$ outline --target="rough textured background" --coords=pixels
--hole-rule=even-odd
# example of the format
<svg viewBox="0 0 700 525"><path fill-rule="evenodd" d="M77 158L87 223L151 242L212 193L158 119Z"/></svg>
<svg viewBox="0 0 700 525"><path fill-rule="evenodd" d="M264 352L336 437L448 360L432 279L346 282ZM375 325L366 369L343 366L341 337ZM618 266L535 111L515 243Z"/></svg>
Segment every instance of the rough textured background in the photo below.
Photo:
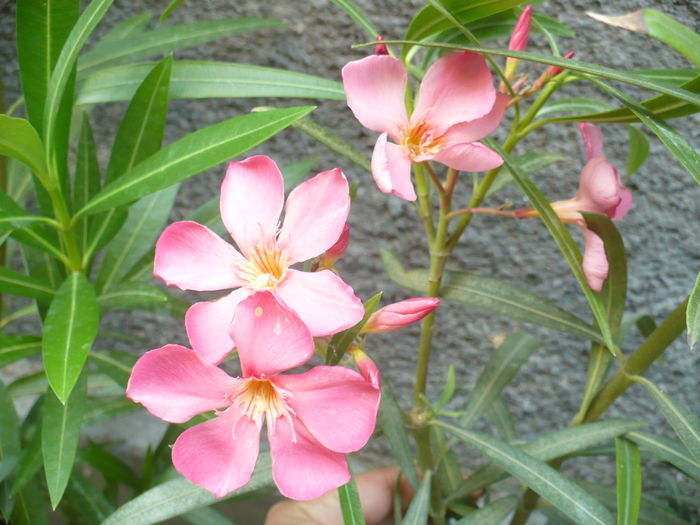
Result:
<svg viewBox="0 0 700 525"><path fill-rule="evenodd" d="M504 394L516 417L518 432L526 439L566 425L577 409L585 375L588 345L580 340L516 323L455 304L445 304L440 311L428 393L438 397L448 363L455 363L460 390L453 408L459 408L491 353L493 338L520 329L539 335L544 341ZM629 272L628 312L651 313L659 322L688 294L697 273L700 251L698 187L659 142L648 134L652 145L649 160L628 184L634 194L634 207L619 226L627 248ZM280 2L235 2L224 0L200 0L178 8L170 22L241 16L275 17L287 21L292 29L256 33L253 38L235 37L175 54L177 58L205 58L274 66L340 79L340 68L349 60L361 58L367 51L349 49L352 44L365 41L365 34L327 0ZM411 204L379 192L368 175L294 130L287 130L253 152L268 154L282 164L320 155L319 171L340 165L350 179L361 183L351 214L352 243L339 266L343 277L364 299L383 289L385 303L411 296L391 283L384 272L377 252L383 247L396 251L405 264L417 268L428 264L421 226ZM494 276L527 287L585 318L591 318L587 306L567 266L540 222L478 216L448 267ZM630 0L606 2L579 0L553 0L537 9L564 22L578 34L576 40L560 40L561 50L575 49L577 58L623 69L689 67L686 62L657 42L596 23L584 15L585 10L616 14L648 6L658 8L697 29L700 24L700 7L692 0L643 2ZM585 154L575 124L542 128L517 147L516 153L545 149L562 154L567 160L535 175L536 181L551 201L574 195ZM394 335L371 338L368 348L408 408L411 397L418 327ZM666 359L653 367L647 376L700 413L698 369L700 354L690 352L681 337L666 353ZM262 100L173 101L166 141L272 101ZM187 342L181 323L157 315L140 314L111 314L103 321L106 329L126 329L139 340L121 345L139 353L169 342ZM369 155L377 134L362 129L342 102L321 102L313 117ZM416 1L356 1L387 39L401 37L411 16L423 3ZM13 37L14 1L0 0L0 63L6 84L6 100L14 100L18 85ZM225 170L223 166L185 182L173 220L216 194ZM650 429L666 428L662 417L641 387L634 387L608 413L612 415L638 416L652 423ZM104 162L124 104L96 107L92 115ZM603 126L606 156L623 171L625 165L627 132L624 126ZM143 8L142 1L117 1L100 28L100 32ZM698 118L674 122L693 146L700 147ZM509 199L517 208L527 204L516 188L510 188L489 203L495 206ZM596 90L581 82L566 89L569 96L596 96ZM382 443L370 447L363 457L370 463L384 462ZM546 50L543 36L534 36L531 49ZM148 2L148 7L158 14L168 2ZM152 417L139 418L139 425L158 428ZM631 350L640 339L633 337L625 349ZM297 101L276 101L280 105L294 105Z"/></svg>

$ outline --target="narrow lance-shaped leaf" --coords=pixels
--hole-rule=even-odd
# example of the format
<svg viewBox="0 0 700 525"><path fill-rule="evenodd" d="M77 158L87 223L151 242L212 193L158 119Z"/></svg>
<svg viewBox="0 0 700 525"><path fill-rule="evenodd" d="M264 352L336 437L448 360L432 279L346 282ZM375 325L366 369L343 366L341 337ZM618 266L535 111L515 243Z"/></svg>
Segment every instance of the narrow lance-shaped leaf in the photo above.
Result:
<svg viewBox="0 0 700 525"><path fill-rule="evenodd" d="M65 497L78 511L81 517L83 523L100 523L108 516L114 512L113 506L108 502L102 489L92 481L84 477L80 472L76 470L72 474L65 492Z"/></svg>
<svg viewBox="0 0 700 525"><path fill-rule="evenodd" d="M649 154L649 144L643 132L635 126L628 125L629 143L629 147L626 173L627 177L631 176L643 165Z"/></svg>
<svg viewBox="0 0 700 525"><path fill-rule="evenodd" d="M636 525L638 520L642 489L640 459L639 451L636 444L623 438L615 438L616 456L617 488L617 525Z"/></svg>
<svg viewBox="0 0 700 525"><path fill-rule="evenodd" d="M541 341L535 337L523 332L517 332L512 334L494 351L485 368L477 380L476 384L467 399L467 403L460 424L463 428L468 428L473 425L490 406L492 401L500 395L504 387L508 384L535 349L541 345Z"/></svg>
<svg viewBox="0 0 700 525"><path fill-rule="evenodd" d="M582 258L579 250L567 228L552 209L548 201L527 175L523 173L515 166L507 153L498 145L488 138L485 143L497 151L504 158L504 163L511 171L516 182L538 213L562 253L587 300L602 336L605 344L612 353L615 346L614 338L607 317L606 311L600 296L591 290L587 283L582 266Z"/></svg>
<svg viewBox="0 0 700 525"><path fill-rule="evenodd" d="M402 525L427 525L430 507L430 501L432 474L430 470L424 471L421 485L413 499L402 521Z"/></svg>
<svg viewBox="0 0 700 525"><path fill-rule="evenodd" d="M100 168L98 162L95 141L88 114L83 113L80 135L76 156L76 163L73 186L72 201L73 212L82 207L99 191L101 184ZM90 221L84 219L79 222L75 229L78 244L81 248L80 252L85 253L89 236Z"/></svg>
<svg viewBox="0 0 700 525"><path fill-rule="evenodd" d="M5 267L0 267L0 284L4 293L31 298L46 302L52 299L54 292L51 288L38 280L15 271Z"/></svg>
<svg viewBox="0 0 700 525"><path fill-rule="evenodd" d="M700 461L696 459L690 454L685 446L678 440L660 436L646 432L640 431L635 431L626 433L625 437L639 445L641 451L644 455L649 454L661 460L669 463L696 481L700 483Z"/></svg>
<svg viewBox="0 0 700 525"><path fill-rule="evenodd" d="M44 468L52 506L55 510L60 502L72 472L80 434L82 420L85 409L87 392L87 374L82 374L81 378L76 384L67 400L60 400L50 389L46 394L44 405L42 427L41 431Z"/></svg>
<svg viewBox="0 0 700 525"><path fill-rule="evenodd" d="M41 351L41 337L30 335L13 335L11 336L0 336L0 368L16 361L36 354Z"/></svg>
<svg viewBox="0 0 700 525"><path fill-rule="evenodd" d="M184 3L185 0L172 0L168 5L159 18L159 24L161 24L167 20L177 7Z"/></svg>
<svg viewBox="0 0 700 525"><path fill-rule="evenodd" d="M692 350L700 336L700 272L699 272L694 286L689 298L686 314L686 323L688 334L688 344Z"/></svg>
<svg viewBox="0 0 700 525"><path fill-rule="evenodd" d="M193 175L245 152L309 113L315 108L312 107L296 107L252 114L236 117L192 133L169 145L139 164L133 169L107 186L84 207L76 215L82 215L94 213L123 204L177 183Z"/></svg>
<svg viewBox="0 0 700 525"><path fill-rule="evenodd" d="M331 0L333 3L351 17L355 22L359 26L367 33L370 38L375 38L378 34L376 30L371 23L358 7L357 5L350 0Z"/></svg>
<svg viewBox="0 0 700 525"><path fill-rule="evenodd" d="M41 180L45 180L47 175L47 171L44 154L44 147L39 135L33 126L25 119L10 117L6 115L0 114L0 155L5 155L16 159L28 166Z"/></svg>
<svg viewBox="0 0 700 525"><path fill-rule="evenodd" d="M365 525L364 515L362 509L356 484L353 476L348 483L338 488L338 494L343 521L344 525Z"/></svg>
<svg viewBox="0 0 700 525"><path fill-rule="evenodd" d="M527 322L587 339L602 341L600 334L592 326L570 313L560 308L548 300L536 295L521 287L496 279L465 272L445 271L443 279L443 283L440 293L441 298L456 301L478 309L503 315L517 321ZM400 286L419 292L423 292L428 276L428 270L405 270L395 255L387 250L381 250L381 257L389 277Z"/></svg>
<svg viewBox="0 0 700 525"><path fill-rule="evenodd" d="M106 32L99 41L99 44L103 45L110 41L129 38L145 30L149 23L153 17L153 13L148 11L137 14L116 24Z"/></svg>
<svg viewBox="0 0 700 525"><path fill-rule="evenodd" d="M59 400L65 403L82 370L89 351L99 327L99 308L93 287L84 275L76 272L70 275L59 288L50 306L44 322L44 336L42 350L45 370L49 383Z"/></svg>
<svg viewBox="0 0 700 525"><path fill-rule="evenodd" d="M376 309L383 293L379 292L365 302L363 306L365 311L363 318L356 325L334 335L329 343L326 358L326 363L330 365L334 365L338 363L345 354L352 343L360 333L362 329Z"/></svg>
<svg viewBox="0 0 700 525"><path fill-rule="evenodd" d="M454 522L454 525L500 525L503 521L515 508L518 502L518 498L514 496L509 496L495 500L489 503L483 507L468 515Z"/></svg>
<svg viewBox="0 0 700 525"><path fill-rule="evenodd" d="M145 308L149 309L160 304L167 303L169 296L163 290L149 283L143 282L123 282L113 286L107 291L101 293L98 297L98 302L101 309L106 310L121 308L130 309ZM152 270L152 263L149 268Z"/></svg>
<svg viewBox="0 0 700 525"><path fill-rule="evenodd" d="M615 521L604 507L578 486L548 465L517 449L490 436L476 432L467 430L436 420L434 424L441 426L465 443L490 459L499 466L527 485L554 506L578 523L589 525L612 525Z"/></svg>

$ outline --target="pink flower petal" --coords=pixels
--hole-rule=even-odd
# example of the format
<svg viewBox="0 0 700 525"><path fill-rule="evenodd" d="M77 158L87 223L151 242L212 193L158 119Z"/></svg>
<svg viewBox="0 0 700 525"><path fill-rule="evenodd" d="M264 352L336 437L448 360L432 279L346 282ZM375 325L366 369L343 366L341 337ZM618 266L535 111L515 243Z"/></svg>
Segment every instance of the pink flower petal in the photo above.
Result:
<svg viewBox="0 0 700 525"><path fill-rule="evenodd" d="M290 269L284 281L276 287L276 292L285 304L295 312L309 329L313 336L330 335L355 325L361 320L364 314L364 308L361 301L354 293L351 287L346 284L335 274L327 269L317 272L303 272Z"/></svg>
<svg viewBox="0 0 700 525"><path fill-rule="evenodd" d="M609 268L603 241L599 236L590 230L582 228L585 241L585 248L583 258L583 270L588 284L593 291L600 292L602 289L603 283L607 277Z"/></svg>
<svg viewBox="0 0 700 525"><path fill-rule="evenodd" d="M233 349L235 345L229 334L231 324L238 304L252 293L249 289L241 288L217 300L194 303L188 310L185 319L185 325L190 342L194 350L206 360L212 363L217 364L224 360Z"/></svg>
<svg viewBox="0 0 700 525"><path fill-rule="evenodd" d="M377 333L394 331L410 325L420 320L432 312L440 303L440 299L432 297L419 297L405 300L388 305L374 312L363 327L360 333Z"/></svg>
<svg viewBox="0 0 700 525"><path fill-rule="evenodd" d="M496 92L491 74L483 57L473 52L452 52L438 59L427 71L421 84L417 103L411 119L412 124L426 119L432 126L441 126L448 127L461 122L469 121L482 117L490 112L496 100Z"/></svg>
<svg viewBox="0 0 700 525"><path fill-rule="evenodd" d="M387 134L383 133L376 142L371 162L372 175L380 190L385 193L391 193L409 201L415 201L417 197L411 181L411 161L400 146L387 142Z"/></svg>
<svg viewBox="0 0 700 525"><path fill-rule="evenodd" d="M308 360L314 353L314 343L308 329L295 312L281 303L269 292L259 292L245 299L238 305L230 329L230 333L238 349L243 377L256 377L269 376L300 365Z"/></svg>
<svg viewBox="0 0 700 525"><path fill-rule="evenodd" d="M341 234L350 209L349 185L340 168L323 172L297 186L290 194L286 202L284 223L279 236L279 246L287 255L289 265L320 255L337 241Z"/></svg>
<svg viewBox="0 0 700 525"><path fill-rule="evenodd" d="M632 205L632 195L630 190L621 185L618 189L618 196L620 197L620 201L611 216L611 220L616 221L622 219L628 212ZM619 180L619 173L618 178Z"/></svg>
<svg viewBox="0 0 700 525"><path fill-rule="evenodd" d="M621 199L618 191L619 185L619 177L614 167L603 157L594 157L586 163L581 173L579 189L578 199L586 203L586 207L581 209L587 211L591 211L610 215L620 203Z"/></svg>
<svg viewBox="0 0 700 525"><path fill-rule="evenodd" d="M127 396L135 402L143 404L149 412L166 421L177 423L182 423L201 413L230 405L229 395L234 391L238 380L231 377L222 370L204 360L194 351L178 345L167 345L158 349L147 352L137 361L132 371L127 388Z"/></svg>
<svg viewBox="0 0 700 525"><path fill-rule="evenodd" d="M490 112L484 116L475 120L470 121L457 124L448 129L444 137L447 144L451 145L461 143L471 143L489 135L498 128L510 98L509 96L502 93L497 93L495 102Z"/></svg>
<svg viewBox="0 0 700 525"><path fill-rule="evenodd" d="M282 175L274 161L266 156L261 155L252 157L240 162L231 162L221 187L220 211L222 219L227 229L244 255L252 250L258 242L275 236L284 199L284 184Z"/></svg>
<svg viewBox="0 0 700 525"><path fill-rule="evenodd" d="M291 392L289 405L313 436L325 447L338 452L348 453L356 451L363 447L371 436L375 427L380 391L355 371L341 366L318 366L307 372L299 374L280 375L274 378L274 383Z"/></svg>
<svg viewBox="0 0 700 525"><path fill-rule="evenodd" d="M298 419L294 419L294 430L292 431L287 420L280 417L276 423L275 432L269 436L271 451L273 478L281 493L288 498L299 500L312 500L350 481L350 475L344 454L327 449L316 440Z"/></svg>
<svg viewBox="0 0 700 525"><path fill-rule="evenodd" d="M457 144L439 151L435 156L435 160L444 164L451 168L461 171L477 172L486 171L500 166L504 161L499 154L478 142L471 143Z"/></svg>
<svg viewBox="0 0 700 525"><path fill-rule="evenodd" d="M221 497L245 485L250 479L256 463L259 451L259 428L236 410L231 408L216 418L189 428L178 437L173 446L172 455L173 464L180 473L191 482L207 489L217 497Z"/></svg>
<svg viewBox="0 0 700 525"><path fill-rule="evenodd" d="M342 70L343 83L348 105L362 125L372 130L382 133L387 133L395 139L398 135L400 129L406 126L408 121L404 101L407 78L407 72L400 60L386 55L374 55L346 64Z"/></svg>
<svg viewBox="0 0 700 525"><path fill-rule="evenodd" d="M191 221L180 221L168 226L157 241L155 250L154 275L172 286L176 286L184 290L208 291L234 288L240 286L242 282L237 276L236 267L246 260L230 245L206 227Z"/></svg>
<svg viewBox="0 0 700 525"><path fill-rule="evenodd" d="M585 146L587 158L589 160L596 157L602 156L602 135L600 129L593 124L584 122L579 123L579 130L583 138Z"/></svg>

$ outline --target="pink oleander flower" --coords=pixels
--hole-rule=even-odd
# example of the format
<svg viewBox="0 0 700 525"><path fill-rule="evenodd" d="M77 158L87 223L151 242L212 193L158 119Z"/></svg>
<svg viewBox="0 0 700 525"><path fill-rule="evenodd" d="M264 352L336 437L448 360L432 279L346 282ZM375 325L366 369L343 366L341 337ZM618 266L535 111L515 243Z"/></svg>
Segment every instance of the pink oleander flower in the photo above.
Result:
<svg viewBox="0 0 700 525"><path fill-rule="evenodd" d="M348 215L350 204L348 183L340 169L323 172L295 187L286 201L284 221L280 229L278 224L284 200L283 178L276 164L267 156L254 156L243 161L230 163L221 188L220 210L223 222L240 251L224 241L206 227L191 221L177 222L167 227L156 244L154 274L169 284L185 290L209 291L236 288L231 293L215 301L195 303L186 313L186 329L194 349L210 362L217 363L223 360L235 346L229 335L229 325L238 304L256 291L271 291L276 299L296 312L314 336L329 335L353 326L362 319L365 309L350 287L331 271L305 272L289 268L294 264L320 255L339 240Z"/></svg>
<svg viewBox="0 0 700 525"><path fill-rule="evenodd" d="M388 305L374 312L363 327L360 333L377 333L394 331L403 328L420 320L432 312L440 303L440 299L433 297L420 297L409 299Z"/></svg>
<svg viewBox="0 0 700 525"><path fill-rule="evenodd" d="M631 192L624 187L618 172L602 154L602 135L598 127L589 123L580 123L579 128L583 138L587 155L587 161L581 173L578 194L574 198L550 203L553 209L563 222L579 226L583 231L585 242L583 261L583 269L589 286L596 291L600 291L608 273L608 264L602 239L587 228L581 211L601 213L607 215L612 221L617 221L626 215L632 204ZM537 217L538 213L531 208L513 211L514 215L519 218Z"/></svg>
<svg viewBox="0 0 700 525"><path fill-rule="evenodd" d="M409 119L404 102L408 73L400 60L386 55L374 55L346 64L341 71L348 105L362 125L381 134L376 143L372 158L372 174L380 190L411 201L417 199L411 180L411 164L434 160L457 170L478 172L491 169L502 164L502 157L477 141L495 130L500 122L509 98L494 89L492 76L483 57L473 52L454 52L439 58L426 72L420 87L414 111Z"/></svg>
<svg viewBox="0 0 700 525"><path fill-rule="evenodd" d="M532 9L529 5L524 8L517 21L510 39L508 49L514 51L525 51L529 40L531 25ZM511 80L513 77L520 59L507 57L504 72L507 79Z"/></svg>
<svg viewBox="0 0 700 525"><path fill-rule="evenodd" d="M280 373L307 362L314 352L313 340L307 327L292 310L279 303L269 292L259 292L241 301L230 328L239 352L242 377L232 377L191 349L172 344L147 352L135 364L127 388L127 397L142 404L154 415L169 422L182 423L201 413L216 410L215 418L185 430L173 444L172 457L175 468L187 479L221 497L245 485L251 476L257 461L262 424L266 424L272 462L273 478L281 493L290 498L304 500L312 499L351 480L344 454L360 449L365 445L374 430L380 391L353 370L339 366L318 366L306 372L284 375Z"/></svg>

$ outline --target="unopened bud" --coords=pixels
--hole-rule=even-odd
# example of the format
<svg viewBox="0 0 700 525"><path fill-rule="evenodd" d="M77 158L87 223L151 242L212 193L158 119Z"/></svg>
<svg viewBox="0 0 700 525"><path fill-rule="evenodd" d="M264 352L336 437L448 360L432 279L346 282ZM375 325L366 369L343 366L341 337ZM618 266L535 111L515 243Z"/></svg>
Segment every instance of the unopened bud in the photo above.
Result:
<svg viewBox="0 0 700 525"><path fill-rule="evenodd" d="M515 25L509 44L509 50L516 51L523 51L526 49L529 39L531 24L532 8L528 5L524 9ZM507 57L504 73L509 82L513 79L518 64L520 60L515 58Z"/></svg>
<svg viewBox="0 0 700 525"><path fill-rule="evenodd" d="M380 43L376 45L375 46L375 50L374 54L377 55L389 55L388 50L385 44L381 43ZM376 40L377 42L381 42L384 40L382 36L381 35L377 35Z"/></svg>
<svg viewBox="0 0 700 525"><path fill-rule="evenodd" d="M371 315L368 321L362 329L360 333L373 333L388 332L400 329L418 321L432 312L440 303L439 298L429 297L424 297L420 298L413 298L388 305L378 310Z"/></svg>
<svg viewBox="0 0 700 525"><path fill-rule="evenodd" d="M545 71L535 82L534 86L534 90L538 90L542 88L547 82L561 73L565 69L559 66L549 66ZM570 51L561 58L569 59L573 57L575 53L574 51Z"/></svg>
<svg viewBox="0 0 700 525"><path fill-rule="evenodd" d="M340 236L333 246L332 246L319 257L318 261L314 267L314 271L318 271L331 268L341 257L346 250L349 243L349 234L350 228L347 222L344 226Z"/></svg>
<svg viewBox="0 0 700 525"><path fill-rule="evenodd" d="M381 380L380 373L376 365L372 360L365 352L358 348L354 348L351 352L354 360L359 371L363 378L367 381L374 387L378 389L381 388Z"/></svg>

